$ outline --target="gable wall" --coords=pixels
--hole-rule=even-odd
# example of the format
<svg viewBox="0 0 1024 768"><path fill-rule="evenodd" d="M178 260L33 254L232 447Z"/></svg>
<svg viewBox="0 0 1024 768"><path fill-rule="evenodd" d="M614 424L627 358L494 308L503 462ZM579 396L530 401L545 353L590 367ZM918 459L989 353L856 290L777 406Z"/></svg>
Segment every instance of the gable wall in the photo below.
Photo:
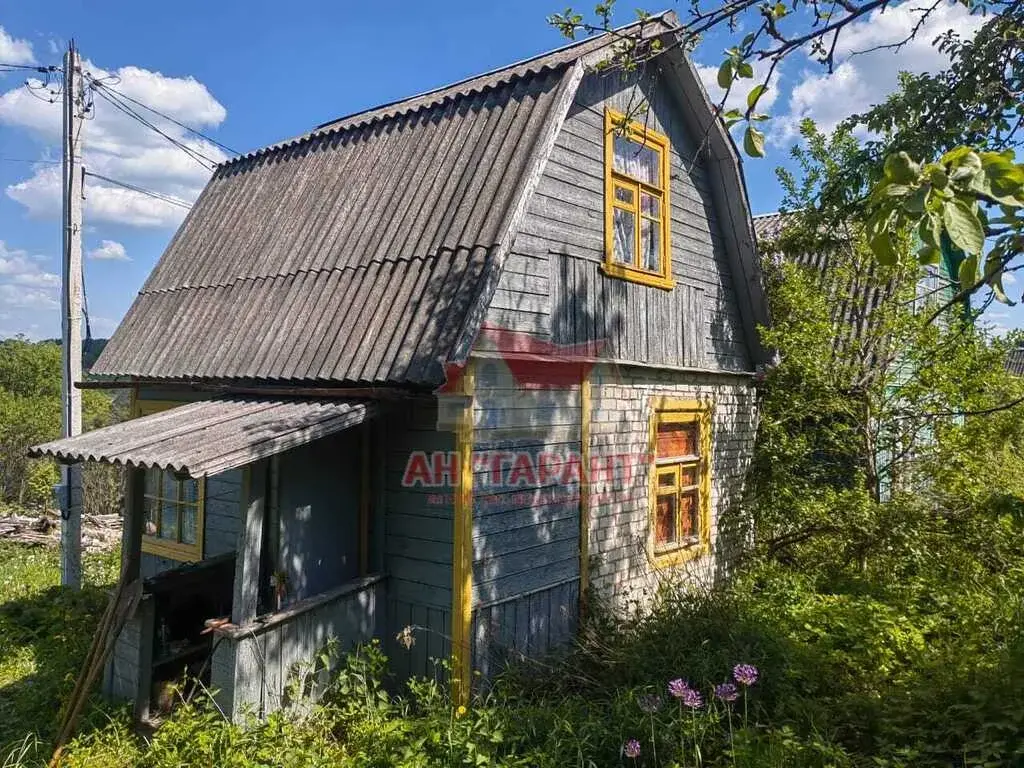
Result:
<svg viewBox="0 0 1024 768"><path fill-rule="evenodd" d="M700 143L686 130L680 109L657 75L647 77L641 85L623 82L621 74L592 74L583 79L507 261L485 323L520 331L560 344L600 341L602 357L614 360L733 371L750 370L749 356L736 304L737 300L718 217L703 163L690 166ZM649 126L669 137L671 144L672 271L677 283L671 292L605 276L597 269L604 259L604 108L628 111L631 100L647 99ZM476 349L501 349L506 342L483 333Z"/></svg>

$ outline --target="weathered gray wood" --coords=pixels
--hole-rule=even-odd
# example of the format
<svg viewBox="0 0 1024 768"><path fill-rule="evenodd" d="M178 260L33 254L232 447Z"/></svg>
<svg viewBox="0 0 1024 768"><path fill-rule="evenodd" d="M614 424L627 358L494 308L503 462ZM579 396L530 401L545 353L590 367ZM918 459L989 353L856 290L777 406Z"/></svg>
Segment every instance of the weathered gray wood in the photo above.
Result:
<svg viewBox="0 0 1024 768"><path fill-rule="evenodd" d="M260 579L260 566L264 521L267 504L268 460L261 460L246 468L242 497L244 521L238 541L232 612L232 622L237 625L246 623L256 616L258 610Z"/></svg>
<svg viewBox="0 0 1024 768"><path fill-rule="evenodd" d="M122 557L125 583L129 583L140 577L142 554L141 550L144 521L144 509L145 475L143 470L133 467L125 468L125 488L122 539Z"/></svg>

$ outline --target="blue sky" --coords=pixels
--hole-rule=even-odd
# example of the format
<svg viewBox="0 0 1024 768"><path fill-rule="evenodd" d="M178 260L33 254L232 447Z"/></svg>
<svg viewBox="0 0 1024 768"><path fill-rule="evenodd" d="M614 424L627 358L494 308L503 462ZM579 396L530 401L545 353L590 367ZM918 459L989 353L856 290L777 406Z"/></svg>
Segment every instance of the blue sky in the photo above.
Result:
<svg viewBox="0 0 1024 768"><path fill-rule="evenodd" d="M324 121L485 71L563 44L562 37L545 23L545 16L564 7L565 0L390 2L306 2L292 6L253 0L161 4L120 1L55 0L50 3L6 4L0 11L0 63L58 64L67 39L73 35L92 74L118 76L116 88L201 130L230 148L245 151L303 132ZM59 199L57 195L59 106L40 101L23 86L24 73L0 73L0 337L21 333L36 339L60 333L56 306L60 245ZM772 169L785 160L799 118L810 115L828 128L844 116L876 102L894 87L898 69L936 70L944 61L927 43L950 25L970 33L978 23L951 4L897 60L889 52L847 56L902 37L913 20L899 5L852 28L838 51L844 62L831 77L802 57L785 64L779 85L763 103L776 117L769 126L769 158L745 163L754 212L774 211L780 198ZM86 189L85 280L94 336L111 334L181 220L184 210L90 178ZM169 144L97 99L96 118L85 126L86 164L93 171L191 202L201 189L209 172ZM711 36L694 56L709 84L726 39ZM163 122L166 131L216 161L227 156L217 148ZM991 322L1002 327L1024 326L1024 312L1016 308L992 313ZM623 3L618 16L626 22L635 5Z"/></svg>

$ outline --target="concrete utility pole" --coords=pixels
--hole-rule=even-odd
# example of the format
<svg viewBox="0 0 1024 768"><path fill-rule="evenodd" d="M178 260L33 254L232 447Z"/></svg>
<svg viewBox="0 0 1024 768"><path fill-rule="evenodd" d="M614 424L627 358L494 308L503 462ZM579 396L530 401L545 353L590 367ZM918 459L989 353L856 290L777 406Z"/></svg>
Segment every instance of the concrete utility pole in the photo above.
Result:
<svg viewBox="0 0 1024 768"><path fill-rule="evenodd" d="M83 167L80 163L79 147L84 105L80 59L72 39L64 58L63 123L63 228L61 313L62 317L62 437L71 437L81 433L81 391L74 386L82 377L81 307L82 303L82 229ZM82 577L81 558L81 519L83 495L80 464L62 466L62 482L59 488L61 515L61 584L77 589L81 588Z"/></svg>

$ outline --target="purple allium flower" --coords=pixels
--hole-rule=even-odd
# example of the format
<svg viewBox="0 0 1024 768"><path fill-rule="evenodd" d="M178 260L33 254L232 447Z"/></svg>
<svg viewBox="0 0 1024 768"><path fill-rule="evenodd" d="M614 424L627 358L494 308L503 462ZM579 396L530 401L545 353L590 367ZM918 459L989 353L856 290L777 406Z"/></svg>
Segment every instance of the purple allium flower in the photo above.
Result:
<svg viewBox="0 0 1024 768"><path fill-rule="evenodd" d="M735 684L731 682L726 682L715 686L714 691L715 696L722 701L727 702L735 701L738 697L738 690Z"/></svg>
<svg viewBox="0 0 1024 768"><path fill-rule="evenodd" d="M655 694L647 694L639 696L638 700L638 704L643 713L652 714L658 711L662 705L662 701L661 697Z"/></svg>
<svg viewBox="0 0 1024 768"><path fill-rule="evenodd" d="M700 708L703 704L703 697L699 691L692 689L687 689L681 699L682 704L692 709Z"/></svg>
<svg viewBox="0 0 1024 768"><path fill-rule="evenodd" d="M623 752L626 757L632 759L638 758L641 752L641 747L639 741L635 739L630 739L623 745Z"/></svg>
<svg viewBox="0 0 1024 768"><path fill-rule="evenodd" d="M690 690L689 683L681 678L677 678L668 682L667 688L670 695L677 699L682 699L687 691Z"/></svg>
<svg viewBox="0 0 1024 768"><path fill-rule="evenodd" d="M741 663L734 666L733 671L733 676L736 682L744 686L752 686L757 682L759 675L758 669L751 664Z"/></svg>

